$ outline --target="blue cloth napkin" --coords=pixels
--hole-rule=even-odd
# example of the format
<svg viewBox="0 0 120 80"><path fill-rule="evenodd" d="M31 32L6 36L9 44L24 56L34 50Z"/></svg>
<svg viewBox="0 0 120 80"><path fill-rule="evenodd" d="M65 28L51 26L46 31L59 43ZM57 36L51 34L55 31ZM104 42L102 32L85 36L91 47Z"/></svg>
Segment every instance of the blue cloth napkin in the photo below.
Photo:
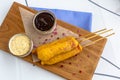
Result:
<svg viewBox="0 0 120 80"><path fill-rule="evenodd" d="M91 31L92 17L92 13L84 12L70 11L66 10L54 9L40 8L32 7L34 9L39 11L42 10L49 10L53 12L57 18L58 19L63 20L63 21L73 25L84 29L88 31Z"/></svg>

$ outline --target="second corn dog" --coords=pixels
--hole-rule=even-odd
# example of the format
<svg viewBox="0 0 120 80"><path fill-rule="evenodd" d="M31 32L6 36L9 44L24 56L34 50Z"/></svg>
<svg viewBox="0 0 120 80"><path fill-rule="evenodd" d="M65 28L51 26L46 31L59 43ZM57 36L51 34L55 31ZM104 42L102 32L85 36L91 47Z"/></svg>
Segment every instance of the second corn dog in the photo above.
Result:
<svg viewBox="0 0 120 80"><path fill-rule="evenodd" d="M64 60L69 58L73 56L74 56L82 51L82 48L79 44L78 46L70 51L69 51L65 53L60 54L56 56L55 56L49 60L47 61L41 61L41 64L44 65L44 64L51 65Z"/></svg>

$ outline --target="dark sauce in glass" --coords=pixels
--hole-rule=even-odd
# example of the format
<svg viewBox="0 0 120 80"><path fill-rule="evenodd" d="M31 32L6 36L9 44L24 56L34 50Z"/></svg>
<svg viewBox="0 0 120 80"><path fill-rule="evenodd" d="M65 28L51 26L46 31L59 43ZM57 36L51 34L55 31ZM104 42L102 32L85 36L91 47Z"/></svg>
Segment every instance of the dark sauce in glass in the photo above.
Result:
<svg viewBox="0 0 120 80"><path fill-rule="evenodd" d="M55 20L53 16L50 14L46 12L42 12L44 13L40 13L40 14L36 16L35 20L35 24L36 28L42 31L47 31L51 29L54 24Z"/></svg>

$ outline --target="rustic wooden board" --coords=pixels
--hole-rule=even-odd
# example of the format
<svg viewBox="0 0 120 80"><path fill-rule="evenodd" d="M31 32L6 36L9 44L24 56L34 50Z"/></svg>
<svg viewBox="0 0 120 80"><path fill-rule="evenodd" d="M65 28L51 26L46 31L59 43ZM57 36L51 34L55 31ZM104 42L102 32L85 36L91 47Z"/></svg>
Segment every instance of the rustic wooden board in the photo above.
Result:
<svg viewBox="0 0 120 80"><path fill-rule="evenodd" d="M59 75L67 79L74 80L91 80L97 65L99 60L105 44L106 43L106 39L104 39L94 44L83 49L82 53L73 57L62 62L58 63L54 65L48 66L42 66L39 62L35 63L33 63L32 58L32 56L30 55L22 59L38 66L50 71ZM10 53L8 47L8 42L11 37L15 34L18 33L25 32L24 28L20 14L18 7L21 7L35 14L38 11L32 10L32 9L18 3L14 2L7 15L2 24L0 28L0 49L5 51L9 53ZM74 26L59 20L57 20L57 24L74 32L83 36L90 33L90 32L87 31L80 28L78 28ZM92 39L93 40L97 40L95 39L100 38L100 36L97 37ZM78 29L80 32L78 33ZM94 35L93 33L92 35Z"/></svg>

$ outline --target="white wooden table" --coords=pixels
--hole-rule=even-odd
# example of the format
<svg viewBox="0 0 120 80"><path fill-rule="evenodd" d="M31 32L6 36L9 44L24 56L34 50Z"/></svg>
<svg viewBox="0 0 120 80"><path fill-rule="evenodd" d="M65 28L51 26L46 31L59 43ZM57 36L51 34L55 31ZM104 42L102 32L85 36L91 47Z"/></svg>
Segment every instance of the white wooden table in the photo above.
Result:
<svg viewBox="0 0 120 80"><path fill-rule="evenodd" d="M120 80L120 54L120 31L120 16L118 16L107 11L95 5L87 0L47 0L27 0L28 6L31 7L51 8L56 9L60 9L76 11L91 12L92 12L93 16L92 25L92 32L106 27L107 28L113 28L115 33L116 33L115 35L109 38L103 52L102 57L100 60L94 75L92 80ZM47 71L32 65L13 56L8 54L4 54L4 52L2 51L0 51L0 80L65 80L65 79L59 76ZM14 1L18 2L22 4L26 5L26 4L25 0L0 0L0 24L1 24L7 13L9 9L13 2ZM94 0L95 1L98 3L101 3L106 6L110 6L110 9L116 10L116 12L120 13L120 0ZM113 64L113 65L110 63L111 61ZM104 1L102 2L100 1ZM110 61L107 61L108 60ZM98 74L99 73L101 74Z"/></svg>

